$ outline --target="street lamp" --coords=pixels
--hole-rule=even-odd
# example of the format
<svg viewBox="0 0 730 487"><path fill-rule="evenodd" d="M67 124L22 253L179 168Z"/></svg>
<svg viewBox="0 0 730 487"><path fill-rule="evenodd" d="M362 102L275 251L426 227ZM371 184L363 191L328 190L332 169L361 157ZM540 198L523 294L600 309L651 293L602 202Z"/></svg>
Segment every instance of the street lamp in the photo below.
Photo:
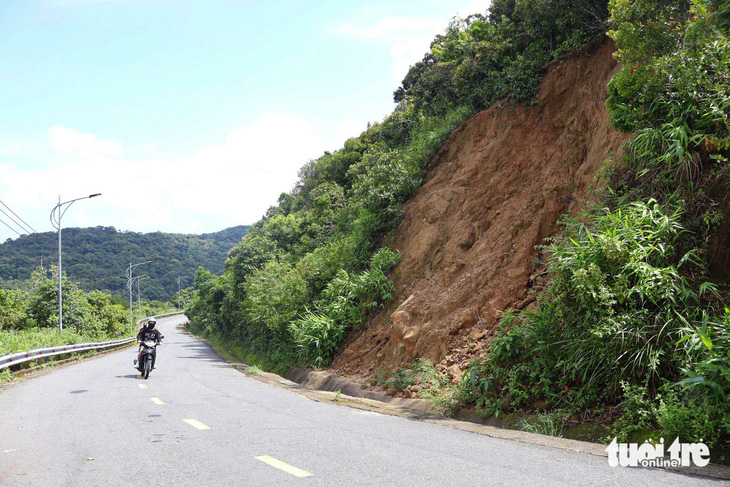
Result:
<svg viewBox="0 0 730 487"><path fill-rule="evenodd" d="M61 203L61 199L59 194L59 203L55 206L50 215L51 225L58 230L58 257L59 261L58 268L59 290L59 333L62 333L63 328L62 319L62 256L61 223L62 217L71 205L76 201L95 197L101 195L101 192L84 197L78 198ZM68 205L65 209L61 209L66 205Z"/></svg>
<svg viewBox="0 0 730 487"><path fill-rule="evenodd" d="M178 309L181 309L181 278L179 275L177 279L178 283Z"/></svg>
<svg viewBox="0 0 730 487"><path fill-rule="evenodd" d="M147 261L134 264L130 262L129 266L126 271L126 275L128 280L129 298L130 322L130 332L134 333L133 332L134 327L133 322L132 299L132 291L133 279L132 275L137 266L144 264L151 263L151 259Z"/></svg>
<svg viewBox="0 0 730 487"><path fill-rule="evenodd" d="M141 309L140 288L140 281L142 280L149 279L150 277L146 275L141 275L143 276L138 276L133 278L137 283L138 304L138 314L141 315Z"/></svg>

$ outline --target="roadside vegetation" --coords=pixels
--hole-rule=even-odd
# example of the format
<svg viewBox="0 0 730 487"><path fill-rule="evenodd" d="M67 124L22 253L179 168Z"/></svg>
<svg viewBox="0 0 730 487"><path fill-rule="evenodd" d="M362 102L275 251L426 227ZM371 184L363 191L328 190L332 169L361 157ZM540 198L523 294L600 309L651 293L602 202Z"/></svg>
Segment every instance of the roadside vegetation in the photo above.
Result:
<svg viewBox="0 0 730 487"><path fill-rule="evenodd" d="M23 290L10 290L0 289L0 356L12 353L51 346L93 342L131 336L128 303L118 297L99 291L83 292L77 284L63 277L62 281L63 301L63 331L59 334L58 303L58 280L57 267L48 270L36 269L28 280L23 283ZM145 307L139 307L135 304L134 312L142 311L140 317L161 314L175 309L172 303L176 296L167 303L156 301L145 303Z"/></svg>
<svg viewBox="0 0 730 487"><path fill-rule="evenodd" d="M499 331L490 344L488 356L472 363L462 384L463 402L475 404L485 416L520 410L533 412L537 406L562 412L564 417L581 414L614 423L613 434L623 441L681 437L682 441L702 441L726 455L730 440L730 311L726 306L727 283L710 272L711 238L727 224L721 206L730 182L730 50L727 37L730 3L698 0L673 2L611 0L609 29L618 49L616 57L624 66L610 83L608 105L612 122L617 129L634 134L625 157L609 170L606 191L598 206L579 219L566 218L564 235L550 244L546 270L550 285L539 297L535 311L504 313Z"/></svg>
<svg viewBox="0 0 730 487"><path fill-rule="evenodd" d="M36 269L25 284L25 290L0 290L0 330L3 334L18 333L42 333L46 330L55 329L58 335L58 278L57 267L53 267L49 270ZM62 280L64 329L81 336L96 337L116 336L128 332L124 325L126 321L128 329L128 314L121 299L99 291L82 292L76 284L64 276ZM2 350L8 353L3 346Z"/></svg>

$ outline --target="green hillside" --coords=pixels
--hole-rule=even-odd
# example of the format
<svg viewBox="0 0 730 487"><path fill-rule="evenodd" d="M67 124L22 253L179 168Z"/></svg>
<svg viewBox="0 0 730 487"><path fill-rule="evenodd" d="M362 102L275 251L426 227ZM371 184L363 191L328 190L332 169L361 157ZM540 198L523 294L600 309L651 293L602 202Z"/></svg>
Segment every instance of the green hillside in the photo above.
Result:
<svg viewBox="0 0 730 487"><path fill-rule="evenodd" d="M730 0L655 1L651 0L493 0L489 12L453 20L443 34L437 35L421 61L413 65L393 97L398 104L392 114L335 150L301 167L299 184L260 220L231 252L222 276L202 270L196 274L197 295L187 310L194 331L230 342L250 361L281 372L295 365L325 367L342 349L348 337L368 327L372 312L392 299L393 284L387 277L401 257L390 249L395 231L406 216L401 205L418 191L441 144L465 120L494 103L508 99L533 105L545 64L571 52L579 53L592 39L608 34L617 46L615 57L622 67L608 86L608 111L613 128L632 135L623 159L606 161L598 204L579 220L565 217L565 234L544 247L547 286L539 293L534 311L504 310L496 334L485 343L485 355L468 364L456 388L437 378L449 408L469 406L486 416L529 411L541 414L541 421L606 421L622 441L664 438L704 442L719 451L730 446L730 308L719 262L727 262L727 216L730 173ZM393 385L416 379L405 372L428 369L420 359L390 372Z"/></svg>
<svg viewBox="0 0 730 487"><path fill-rule="evenodd" d="M143 233L119 231L112 227L78 228L62 229L63 272L83 290L100 290L126 298L128 294L127 280L125 272L130 263L153 261L137 268L134 275L146 275L151 278L141 281L140 294L143 300L155 300L166 301L178 291L178 276L183 288L192 286L195 272L200 265L215 272L222 273L228 250L239 242L246 232L248 226L237 226L214 233L198 235L162 233ZM42 265L47 268L58 263L58 245L57 234L52 231L19 237L0 244L0 288L20 288L34 269Z"/></svg>
<svg viewBox="0 0 730 487"><path fill-rule="evenodd" d="M436 36L421 61L412 66L394 95L397 108L380 123L372 124L357 137L347 140L343 147L306 163L299 172L299 181L292 192L281 195L277 206L271 208L263 219L253 225L243 240L231 251L224 274L216 279L213 269L196 274L197 298L187 310L194 330L219 335L234 342L262 363L283 370L294 364L318 366L329 363L351 331L366 328L369 314L392 298L393 285L386 276L401 258L387 247L388 241L405 217L402 204L418 191L440 146L461 123L497 101L507 98L533 105L545 64L567 53L584 48L593 39L605 33L608 10L607 0L584 0L579 2L494 0L489 12L452 19L444 33Z"/></svg>

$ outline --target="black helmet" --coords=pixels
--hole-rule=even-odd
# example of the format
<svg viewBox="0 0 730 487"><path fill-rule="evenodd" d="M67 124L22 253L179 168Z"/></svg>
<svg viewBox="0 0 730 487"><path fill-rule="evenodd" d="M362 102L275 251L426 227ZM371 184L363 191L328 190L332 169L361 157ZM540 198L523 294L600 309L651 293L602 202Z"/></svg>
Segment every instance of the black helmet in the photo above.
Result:
<svg viewBox="0 0 730 487"><path fill-rule="evenodd" d="M154 329L156 322L156 320L154 319L149 319L147 323L148 330L149 329Z"/></svg>

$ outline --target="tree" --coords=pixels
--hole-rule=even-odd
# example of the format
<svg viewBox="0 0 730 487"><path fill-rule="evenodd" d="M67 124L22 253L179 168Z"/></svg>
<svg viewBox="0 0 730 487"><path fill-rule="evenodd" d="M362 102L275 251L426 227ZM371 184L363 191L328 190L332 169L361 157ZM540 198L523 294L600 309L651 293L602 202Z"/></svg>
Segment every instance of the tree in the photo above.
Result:
<svg viewBox="0 0 730 487"><path fill-rule="evenodd" d="M27 298L27 293L21 291L5 290L0 289L0 331L5 330L14 330L26 328L34 322L27 317L25 302Z"/></svg>
<svg viewBox="0 0 730 487"><path fill-rule="evenodd" d="M115 304L113 298L108 294L98 291L92 291L87 296L87 300L90 307L90 319L86 325L86 331L90 334L98 336L115 336L123 334L127 332L127 311L125 307L119 304Z"/></svg>
<svg viewBox="0 0 730 487"><path fill-rule="evenodd" d="M27 310L29 315L39 327L51 327L58 326L59 319L58 314L58 291L57 270L55 266L51 273L55 274L52 279L44 278L38 284L36 289L30 296L27 303ZM79 331L83 328L84 322L88 315L88 303L76 284L68 280L64 274L62 278L64 327L75 327Z"/></svg>

